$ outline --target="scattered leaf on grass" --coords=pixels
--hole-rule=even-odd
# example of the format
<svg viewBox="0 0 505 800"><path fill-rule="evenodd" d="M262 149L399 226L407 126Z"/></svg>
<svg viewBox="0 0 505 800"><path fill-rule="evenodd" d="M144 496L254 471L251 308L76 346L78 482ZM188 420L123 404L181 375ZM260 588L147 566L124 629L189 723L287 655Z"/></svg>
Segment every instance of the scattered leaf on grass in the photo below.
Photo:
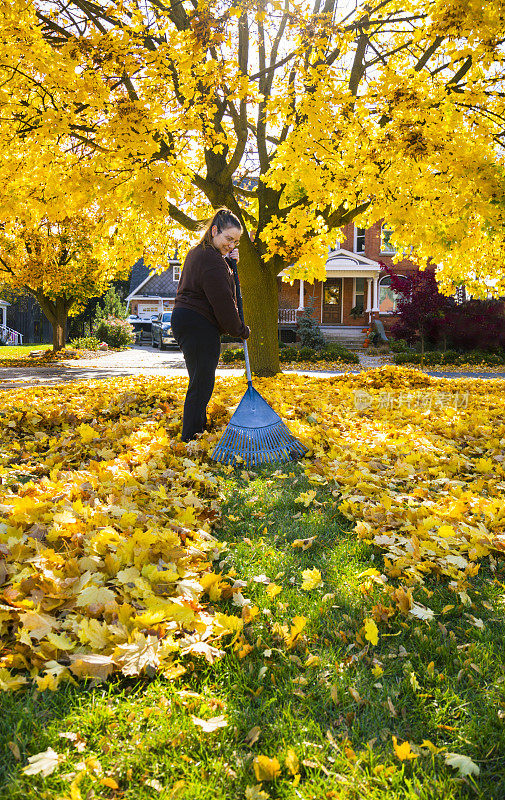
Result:
<svg viewBox="0 0 505 800"><path fill-rule="evenodd" d="M210 733L220 728L226 727L229 724L223 715L211 718L208 720L204 720L192 715L191 718L194 724L199 727L205 732Z"/></svg>
<svg viewBox="0 0 505 800"><path fill-rule="evenodd" d="M40 773L44 777L46 777L54 772L59 763L63 760L63 756L58 754L50 747L46 751L39 753L28 758L29 764L23 768L23 772L27 775L35 775Z"/></svg>
<svg viewBox="0 0 505 800"><path fill-rule="evenodd" d="M302 575L303 580L301 585L301 589L305 591L310 591L323 585L320 571L316 568L303 570Z"/></svg>
<svg viewBox="0 0 505 800"><path fill-rule="evenodd" d="M253 765L256 778L259 782L264 781L271 781L278 777L281 771L279 762L276 757L272 758L263 755L259 755L254 760Z"/></svg>
<svg viewBox="0 0 505 800"><path fill-rule="evenodd" d="M448 752L445 755L446 764L457 770L460 776L465 777L469 775L480 775L480 768L469 757L462 755Z"/></svg>

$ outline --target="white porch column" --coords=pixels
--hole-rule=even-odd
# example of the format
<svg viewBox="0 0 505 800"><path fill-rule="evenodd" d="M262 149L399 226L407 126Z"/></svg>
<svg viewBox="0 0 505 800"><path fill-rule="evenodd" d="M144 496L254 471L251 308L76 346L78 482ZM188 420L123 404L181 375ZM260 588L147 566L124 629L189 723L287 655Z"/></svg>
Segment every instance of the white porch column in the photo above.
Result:
<svg viewBox="0 0 505 800"><path fill-rule="evenodd" d="M371 311L372 305L372 294L371 290L372 286L372 279L368 277L366 278L367 286L367 292L366 305L365 312L367 313Z"/></svg>
<svg viewBox="0 0 505 800"><path fill-rule="evenodd" d="M373 280L373 306L371 310L377 312L379 311L379 296L378 277L374 275Z"/></svg>
<svg viewBox="0 0 505 800"><path fill-rule="evenodd" d="M304 308L304 280L300 278L299 285L299 304L298 311L302 311Z"/></svg>

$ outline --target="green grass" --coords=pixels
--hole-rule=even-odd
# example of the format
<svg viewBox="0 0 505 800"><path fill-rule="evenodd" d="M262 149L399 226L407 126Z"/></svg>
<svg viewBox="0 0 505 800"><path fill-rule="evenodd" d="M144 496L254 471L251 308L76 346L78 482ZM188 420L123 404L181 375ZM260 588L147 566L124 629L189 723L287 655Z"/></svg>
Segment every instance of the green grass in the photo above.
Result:
<svg viewBox="0 0 505 800"><path fill-rule="evenodd" d="M48 344L25 344L27 345L13 346L0 346L0 360L7 359L16 359L28 356L31 351L52 349L52 345Z"/></svg>
<svg viewBox="0 0 505 800"><path fill-rule="evenodd" d="M505 722L504 621L500 606L504 591L504 571L500 561L474 579L470 593L475 605L463 607L455 594L435 582L426 587L436 618L430 623L403 616L381 629L376 648L361 638L363 621L380 598L380 588L369 589L362 573L374 565L381 569L380 552L357 541L329 486L310 484L299 465L221 475L225 517L217 535L230 544L220 568L246 584L241 593L258 607L258 617L244 630L252 651L242 660L232 651L213 665L197 662L174 684L159 678L62 688L56 693L21 692L0 697L1 800L83 798L242 800L248 787L256 786L252 760L259 754L279 758L282 776L261 786L272 798L401 800L505 797ZM428 738L434 745L471 758L480 767L480 776L463 778L445 763L444 754L433 755L425 748L416 760L400 762L393 751L392 736L417 746ZM28 757L51 747L65 758L52 775L27 777L20 772ZM306 626L292 650L283 644L279 626L290 625L295 614L306 617ZM207 719L224 713L229 725L207 735L193 724L191 715ZM308 593L300 589L302 569L318 567L325 585ZM300 778L295 781L283 763L289 747L295 751L300 763ZM295 501L299 493L317 487L317 503L306 508ZM273 600L267 595L263 575L284 588ZM292 548L293 540L317 535L311 549ZM256 725L261 730L257 742L248 745L248 734ZM469 614L482 620L484 628L472 626ZM60 733L78 734L77 742L60 737ZM380 663L384 674L371 671Z"/></svg>

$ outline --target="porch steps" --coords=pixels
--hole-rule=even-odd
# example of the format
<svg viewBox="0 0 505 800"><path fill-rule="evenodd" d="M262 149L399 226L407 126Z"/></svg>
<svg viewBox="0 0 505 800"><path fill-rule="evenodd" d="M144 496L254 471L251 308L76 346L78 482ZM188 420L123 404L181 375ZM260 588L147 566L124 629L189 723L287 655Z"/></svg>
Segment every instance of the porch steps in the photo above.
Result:
<svg viewBox="0 0 505 800"><path fill-rule="evenodd" d="M327 342L336 343L340 344L350 350L357 350L362 348L367 334L362 332L362 326L339 326L319 325L320 329L324 337Z"/></svg>

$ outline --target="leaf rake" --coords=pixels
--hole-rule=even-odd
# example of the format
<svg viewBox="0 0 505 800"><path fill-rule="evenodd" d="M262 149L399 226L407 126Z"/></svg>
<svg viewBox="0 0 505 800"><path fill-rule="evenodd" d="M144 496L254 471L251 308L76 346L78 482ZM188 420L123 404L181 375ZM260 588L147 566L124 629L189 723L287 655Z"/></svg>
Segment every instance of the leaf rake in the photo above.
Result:
<svg viewBox="0 0 505 800"><path fill-rule="evenodd" d="M308 452L308 448L295 438L282 420L253 386L247 344L244 339L244 350L248 387L225 430L223 435L211 456L214 461L233 465L256 466L264 463L285 462L301 457ZM237 294L237 301L240 317L244 322L243 307L237 268L235 259L229 259L234 275Z"/></svg>

